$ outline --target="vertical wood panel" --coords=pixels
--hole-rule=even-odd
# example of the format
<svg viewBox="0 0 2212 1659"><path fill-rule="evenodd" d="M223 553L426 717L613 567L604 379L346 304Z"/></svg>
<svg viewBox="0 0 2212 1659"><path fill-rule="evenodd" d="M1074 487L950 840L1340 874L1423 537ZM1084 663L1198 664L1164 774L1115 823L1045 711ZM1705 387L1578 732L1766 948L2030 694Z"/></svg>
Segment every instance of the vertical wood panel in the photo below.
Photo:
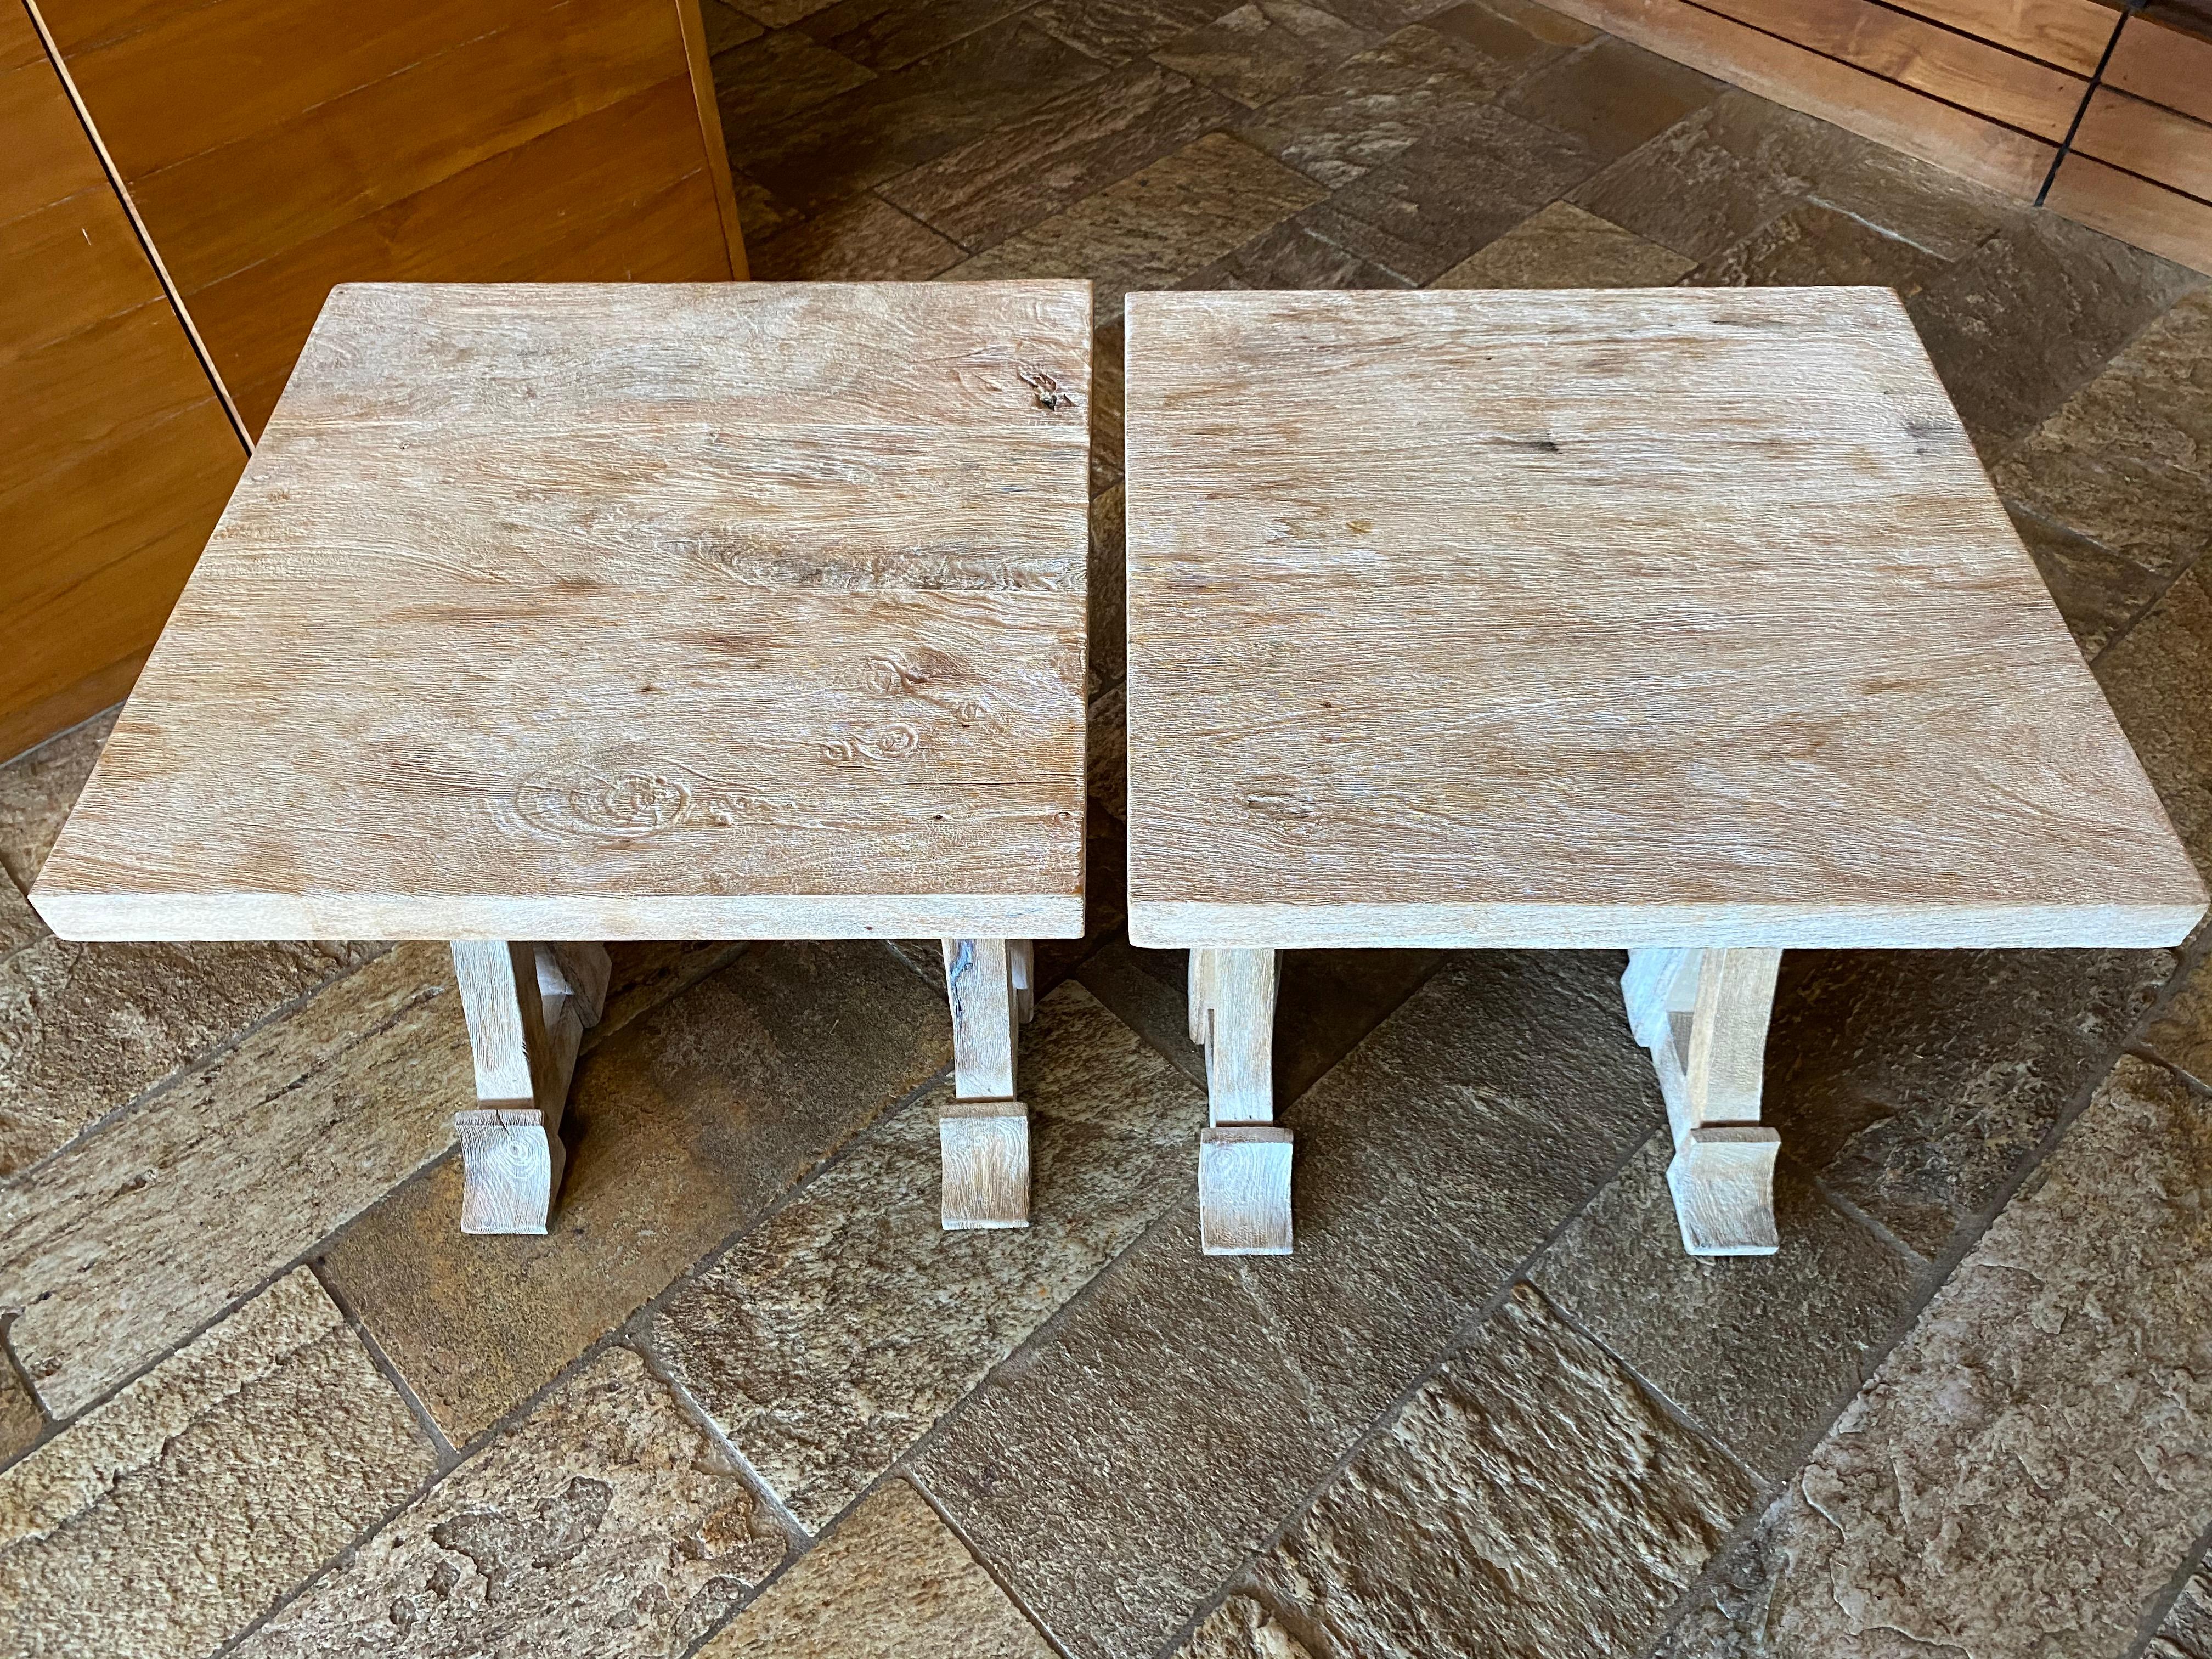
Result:
<svg viewBox="0 0 2212 1659"><path fill-rule="evenodd" d="M246 459L240 444L25 9L8 3L0 16L0 141L10 164L0 172L0 407L8 412L0 452L0 756L9 755L111 702L126 689L179 590Z"/></svg>

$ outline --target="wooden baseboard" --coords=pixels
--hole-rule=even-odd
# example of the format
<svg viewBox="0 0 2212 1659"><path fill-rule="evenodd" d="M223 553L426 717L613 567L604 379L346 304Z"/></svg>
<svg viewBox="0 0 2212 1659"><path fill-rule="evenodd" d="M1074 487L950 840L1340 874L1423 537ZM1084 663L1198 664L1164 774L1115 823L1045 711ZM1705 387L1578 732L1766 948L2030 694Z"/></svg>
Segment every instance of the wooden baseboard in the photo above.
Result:
<svg viewBox="0 0 2212 1659"><path fill-rule="evenodd" d="M0 757L14 757L119 702L128 695L149 653L143 649L82 678L62 690L21 708L0 713Z"/></svg>
<svg viewBox="0 0 2212 1659"><path fill-rule="evenodd" d="M2212 273L2212 205L2077 153L2070 154L2059 169L2045 205L2063 216L2201 271Z"/></svg>

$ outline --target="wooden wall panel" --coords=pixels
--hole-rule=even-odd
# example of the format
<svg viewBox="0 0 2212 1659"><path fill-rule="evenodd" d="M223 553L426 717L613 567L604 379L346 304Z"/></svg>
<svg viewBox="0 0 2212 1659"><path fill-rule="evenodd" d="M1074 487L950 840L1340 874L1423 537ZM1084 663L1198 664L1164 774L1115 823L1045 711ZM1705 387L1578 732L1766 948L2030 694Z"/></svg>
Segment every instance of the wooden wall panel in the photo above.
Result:
<svg viewBox="0 0 2212 1659"><path fill-rule="evenodd" d="M392 0L366 11L331 0L217 0L179 9L127 0L37 0L138 213L248 428L258 432L331 285L363 280L626 279L648 270L672 279L721 280L743 271L725 158L705 136L685 33L697 0Z"/></svg>
<svg viewBox="0 0 2212 1659"><path fill-rule="evenodd" d="M2113 33L2118 14L2098 0L1887 0L1896 8L2086 77L2093 73Z"/></svg>
<svg viewBox="0 0 2212 1659"><path fill-rule="evenodd" d="M2212 122L2212 42L2137 17L2130 20L2123 27L2103 78L2106 84L2142 99Z"/></svg>
<svg viewBox="0 0 2212 1659"><path fill-rule="evenodd" d="M128 689L244 464L246 453L28 17L19 3L0 7L0 131L10 162L0 173L0 408L7 410L9 441L0 453L0 757L11 754L110 703Z"/></svg>
<svg viewBox="0 0 2212 1659"><path fill-rule="evenodd" d="M2038 63L1993 45L1863 0L1699 0L1705 7L1877 76L2054 142L2063 138L2086 91L2085 78Z"/></svg>
<svg viewBox="0 0 2212 1659"><path fill-rule="evenodd" d="M2106 164L2077 151L2069 155L2054 179L2046 205L2064 216L2203 271L2212 272L2212 205Z"/></svg>
<svg viewBox="0 0 2212 1659"><path fill-rule="evenodd" d="M2182 113L2101 87L2091 98L2074 143L2080 153L2203 199L2212 202L2212 127Z"/></svg>

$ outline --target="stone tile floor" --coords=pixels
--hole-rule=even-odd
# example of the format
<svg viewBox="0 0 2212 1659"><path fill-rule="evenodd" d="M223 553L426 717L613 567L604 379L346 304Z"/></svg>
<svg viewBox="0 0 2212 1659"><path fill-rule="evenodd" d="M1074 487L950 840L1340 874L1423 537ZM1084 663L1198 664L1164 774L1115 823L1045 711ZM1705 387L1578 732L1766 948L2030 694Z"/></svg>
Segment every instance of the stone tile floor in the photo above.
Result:
<svg viewBox="0 0 2212 1659"><path fill-rule="evenodd" d="M1043 953L1048 986L1023 1057L1036 1131L1036 1225L1018 1236L939 1232L932 1125L950 1044L930 953L865 945L619 946L615 994L576 1076L567 1189L544 1239L461 1239L449 1114L470 1097L466 1045L443 951L416 943L84 948L51 939L21 899L104 734L95 721L0 771L0 1646L21 1654L1301 1656L2212 1656L2212 975L2203 940L2179 951L1791 953L1773 1026L1767 1099L1784 1137L1779 1257L1698 1263L1680 1254L1662 1182L1662 1110L1603 953L1297 953L1286 962L1278 1074L1298 1144L1299 1253L1286 1262L1200 1258L1190 1201L1200 1066L1183 1033L1181 960L1131 948L1119 932L1120 294L1133 287L1881 283L1902 290L2027 543L2193 849L2212 856L2212 299L2203 278L1660 60L1523 0L704 0L757 272L768 279L1082 274L1099 289L1094 527L1094 933Z"/></svg>

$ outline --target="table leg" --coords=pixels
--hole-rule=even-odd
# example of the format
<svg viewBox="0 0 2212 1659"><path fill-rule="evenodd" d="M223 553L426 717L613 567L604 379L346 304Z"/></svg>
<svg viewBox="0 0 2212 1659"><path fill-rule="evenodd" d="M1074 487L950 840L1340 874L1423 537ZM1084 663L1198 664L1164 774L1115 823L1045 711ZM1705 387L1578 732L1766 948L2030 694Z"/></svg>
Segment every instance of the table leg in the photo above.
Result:
<svg viewBox="0 0 2212 1659"><path fill-rule="evenodd" d="M1206 1045L1210 1126L1201 1134L1200 1154L1200 1209L1202 1249L1208 1255L1277 1255L1291 1253L1292 1242L1290 1190L1291 1133L1273 1124L1272 1042L1279 975L1278 953L1271 949L1194 949L1190 956L1190 1018L1193 1039Z"/></svg>
<svg viewBox="0 0 2212 1659"><path fill-rule="evenodd" d="M605 949L597 944L455 940L451 946L474 1060L479 1108L455 1115L465 1172L460 1229L470 1234L544 1234L565 1165L565 1149L558 1131L583 1031L600 1018L611 967Z"/></svg>
<svg viewBox="0 0 2212 1659"><path fill-rule="evenodd" d="M1030 1153L1027 1108L1017 1098L1015 1072L1018 1025L1030 1017L1033 1002L1033 956L1029 941L950 938L942 942L954 1030L955 1097L940 1110L941 1224L946 1230L1026 1227L1029 1220Z"/></svg>
<svg viewBox="0 0 2212 1659"><path fill-rule="evenodd" d="M1632 951L1622 987L1632 1030L1653 1054L1676 1149L1667 1175L1686 1251L1700 1255L1765 1255L1778 1249L1771 1184L1780 1139L1773 1129L1759 1126L1765 1044L1781 953L1778 949L1646 949Z"/></svg>

